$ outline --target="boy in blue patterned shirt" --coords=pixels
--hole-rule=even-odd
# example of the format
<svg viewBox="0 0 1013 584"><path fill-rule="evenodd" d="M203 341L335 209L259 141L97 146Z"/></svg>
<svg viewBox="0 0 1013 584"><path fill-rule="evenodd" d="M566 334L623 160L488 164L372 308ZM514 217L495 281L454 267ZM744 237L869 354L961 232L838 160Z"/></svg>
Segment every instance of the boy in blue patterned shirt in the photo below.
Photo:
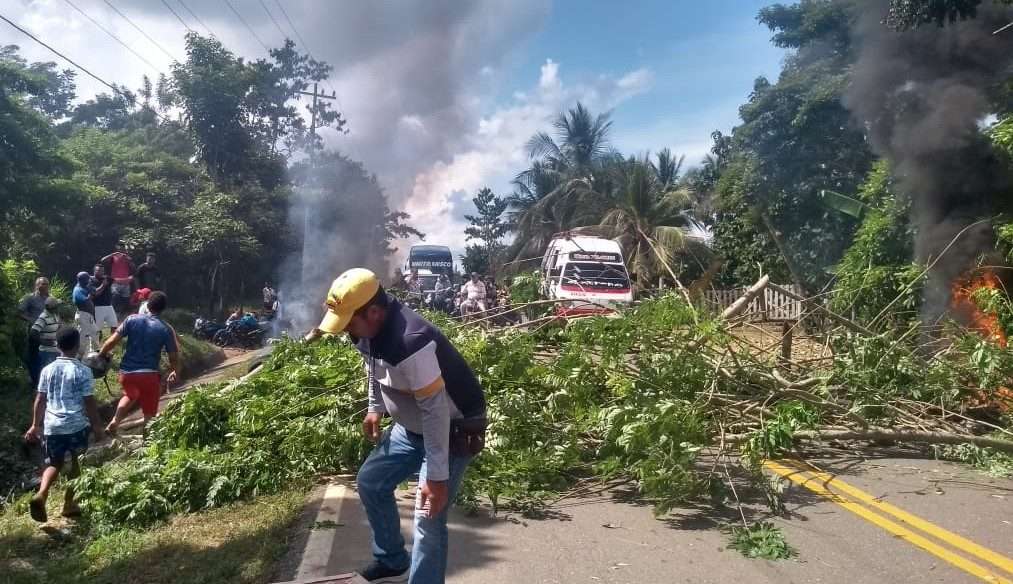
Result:
<svg viewBox="0 0 1013 584"><path fill-rule="evenodd" d="M24 436L30 442L42 441L45 452L45 465L39 490L29 503L32 518L40 522L47 522L46 505L49 491L62 469L68 453L72 459L69 477L74 478L80 474L78 456L87 449L89 433L94 433L96 442L104 436L93 392L94 380L91 370L76 359L80 343L80 332L73 328L65 328L57 331L56 340L61 356L42 370L33 409L33 423ZM80 510L74 500L73 488L67 487L62 514L67 517L79 516Z"/></svg>

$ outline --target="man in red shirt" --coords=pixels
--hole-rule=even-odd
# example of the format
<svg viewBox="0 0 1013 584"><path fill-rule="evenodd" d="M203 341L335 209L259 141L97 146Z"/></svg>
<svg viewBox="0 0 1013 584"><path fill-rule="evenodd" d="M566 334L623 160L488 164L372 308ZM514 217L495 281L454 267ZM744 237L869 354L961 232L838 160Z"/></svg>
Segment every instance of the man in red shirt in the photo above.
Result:
<svg viewBox="0 0 1013 584"><path fill-rule="evenodd" d="M101 263L108 266L107 272L112 279L111 289L113 297L113 306L121 319L129 307L132 281L135 270L133 262L126 252L126 246L124 241L120 240L117 244L114 252L102 258Z"/></svg>

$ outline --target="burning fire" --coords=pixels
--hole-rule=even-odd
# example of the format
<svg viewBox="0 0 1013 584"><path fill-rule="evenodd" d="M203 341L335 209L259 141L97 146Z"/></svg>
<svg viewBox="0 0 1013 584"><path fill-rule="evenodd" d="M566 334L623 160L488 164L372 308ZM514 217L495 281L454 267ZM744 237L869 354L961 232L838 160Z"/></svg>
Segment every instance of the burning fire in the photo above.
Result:
<svg viewBox="0 0 1013 584"><path fill-rule="evenodd" d="M963 277L954 282L952 289L951 312L964 318L968 329L975 331L984 338L992 340L1001 347L1007 347L1007 339L996 315L983 311L974 300L975 292L982 289L1003 290L1002 284L993 271L986 270ZM981 391L972 403L979 406L984 405L996 407L1003 412L1008 412L1013 406L1013 392L1007 387L999 387L991 399Z"/></svg>
<svg viewBox="0 0 1013 584"><path fill-rule="evenodd" d="M975 331L985 338L992 340L1002 347L1007 347L1007 338L996 316L982 310L974 300L975 292L982 289L1002 290L1002 284L994 272L986 269L961 278L954 282L952 290L951 311L963 317L968 329Z"/></svg>

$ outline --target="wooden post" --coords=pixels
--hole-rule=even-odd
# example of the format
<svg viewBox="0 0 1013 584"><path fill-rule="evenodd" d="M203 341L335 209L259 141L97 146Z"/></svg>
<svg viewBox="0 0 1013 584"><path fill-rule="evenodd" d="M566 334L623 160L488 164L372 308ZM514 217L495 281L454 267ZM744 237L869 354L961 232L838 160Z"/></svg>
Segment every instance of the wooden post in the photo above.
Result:
<svg viewBox="0 0 1013 584"><path fill-rule="evenodd" d="M791 360L792 344L793 339L794 323L786 320L782 324L781 350L780 355L780 365L786 367L790 364Z"/></svg>

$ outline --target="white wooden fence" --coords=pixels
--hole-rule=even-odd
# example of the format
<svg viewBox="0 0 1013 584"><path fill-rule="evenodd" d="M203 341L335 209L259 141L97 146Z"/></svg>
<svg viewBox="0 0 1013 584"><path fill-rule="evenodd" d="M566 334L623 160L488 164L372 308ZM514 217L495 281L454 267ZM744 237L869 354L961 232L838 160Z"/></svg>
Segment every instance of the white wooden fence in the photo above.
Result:
<svg viewBox="0 0 1013 584"><path fill-rule="evenodd" d="M803 313L802 303L773 290L767 287L761 295L757 296L748 306L742 315L751 321L772 321L795 320L799 319ZM744 294L746 288L736 288L721 290L707 290L704 294L704 301L708 309L718 313L725 309ZM794 285L781 285L781 287L801 295L801 291Z"/></svg>

